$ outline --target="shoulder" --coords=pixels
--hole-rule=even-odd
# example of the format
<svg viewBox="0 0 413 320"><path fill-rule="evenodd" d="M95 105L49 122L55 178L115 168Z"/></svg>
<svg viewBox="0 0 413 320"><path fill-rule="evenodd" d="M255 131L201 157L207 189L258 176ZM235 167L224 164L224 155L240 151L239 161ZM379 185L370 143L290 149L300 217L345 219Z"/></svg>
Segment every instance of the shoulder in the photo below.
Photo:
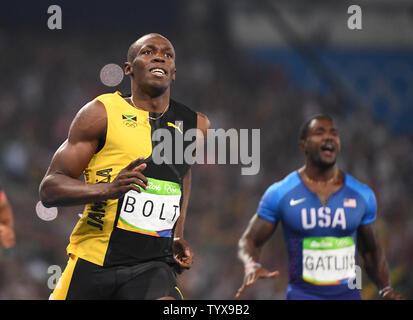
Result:
<svg viewBox="0 0 413 320"><path fill-rule="evenodd" d="M107 122L107 116L106 109L104 105L100 100L94 99L83 106L78 112L73 120L69 130L69 140L73 139L77 140L77 138L81 137L85 137L94 138L99 137L106 130Z"/></svg>
<svg viewBox="0 0 413 320"><path fill-rule="evenodd" d="M105 107L103 103L99 100L95 99L87 103L79 110L74 119L74 122L78 124L79 125L91 125L91 123L104 119L106 119L107 116Z"/></svg>
<svg viewBox="0 0 413 320"><path fill-rule="evenodd" d="M122 96L121 92L118 91L113 93L108 93L102 94L98 96L93 100L91 101L98 101L105 105L112 102L117 101L118 101L121 96L122 98Z"/></svg>
<svg viewBox="0 0 413 320"><path fill-rule="evenodd" d="M293 189L299 184L299 180L298 173L294 171L281 180L272 184L270 187L269 186L261 199L257 210L257 214L261 217L271 222L274 222L281 217L280 214L282 214L282 201L287 193Z"/></svg>
<svg viewBox="0 0 413 320"><path fill-rule="evenodd" d="M347 187L351 189L355 192L359 194L362 198L364 198L366 202L369 202L376 198L373 190L367 185L354 178L354 177L349 174L345 174L345 179L346 179L345 183Z"/></svg>
<svg viewBox="0 0 413 320"><path fill-rule="evenodd" d="M274 196L279 200L284 197L284 196L298 185L300 184L300 179L298 175L297 171L293 171L281 180L274 183L270 186L267 189L265 193L268 197L268 195Z"/></svg>
<svg viewBox="0 0 413 320"><path fill-rule="evenodd" d="M200 112L195 111L189 107L182 103L175 100L171 99L171 103L173 104L176 111L182 114L192 118L196 121L196 125L198 129L202 130L204 134L206 134L206 130L210 128L211 124L207 116L204 114Z"/></svg>
<svg viewBox="0 0 413 320"><path fill-rule="evenodd" d="M204 135L206 135L206 130L210 129L211 125L211 124L208 118L205 114L198 112L197 113L197 128L203 131Z"/></svg>
<svg viewBox="0 0 413 320"><path fill-rule="evenodd" d="M196 112L191 108L182 103L175 100L171 98L170 101L171 103L177 111L183 112L191 114L196 114Z"/></svg>

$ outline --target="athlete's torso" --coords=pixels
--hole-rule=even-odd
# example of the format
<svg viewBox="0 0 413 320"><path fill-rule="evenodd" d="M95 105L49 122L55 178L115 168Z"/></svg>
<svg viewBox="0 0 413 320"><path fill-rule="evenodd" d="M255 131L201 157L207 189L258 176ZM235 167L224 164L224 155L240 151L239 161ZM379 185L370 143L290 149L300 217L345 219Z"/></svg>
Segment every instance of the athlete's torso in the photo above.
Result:
<svg viewBox="0 0 413 320"><path fill-rule="evenodd" d="M357 248L357 230L359 226L369 224L375 220L376 210L376 201L373 191L346 173L343 186L336 192L331 195L324 207L317 195L304 184L296 170L282 180L269 187L261 200L257 213L261 217L271 222L281 221L287 246L289 259L289 290L293 289L324 297L354 294L354 298L360 297L357 290L349 291L348 281L355 277L356 256Z"/></svg>
<svg viewBox="0 0 413 320"><path fill-rule="evenodd" d="M150 182L148 190L141 193L130 191L119 199L102 201L86 205L82 216L72 233L67 251L93 263L105 266L131 264L151 260L162 260L172 264L172 245L174 228L179 217L183 191L183 179L190 167L183 161L177 161L174 151L177 144L182 145L182 148L177 148L178 154L196 139L183 139L186 132L197 127L197 113L181 104L171 100L169 109L161 117L133 107L118 93L105 94L95 98L104 104L107 115L107 132L104 146L94 155L84 173L87 184L112 182L121 170L134 160L144 156L147 166L143 172ZM151 140L155 129L161 129L161 135L170 137L170 141L165 142L165 147L171 147L173 153L161 153L170 160L159 163L159 157L154 157L154 151L161 150L159 143Z"/></svg>

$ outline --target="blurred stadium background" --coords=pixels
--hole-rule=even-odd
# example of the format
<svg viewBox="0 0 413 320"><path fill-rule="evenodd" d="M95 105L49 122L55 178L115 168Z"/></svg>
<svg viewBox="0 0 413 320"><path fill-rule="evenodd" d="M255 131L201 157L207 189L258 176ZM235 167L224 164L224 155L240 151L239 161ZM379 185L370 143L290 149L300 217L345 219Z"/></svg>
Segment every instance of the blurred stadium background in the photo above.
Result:
<svg viewBox="0 0 413 320"><path fill-rule="evenodd" d="M66 266L65 252L68 238L83 207L59 208L58 218L47 223L36 216L35 207L38 200L38 187L54 152L65 139L72 119L81 106L100 94L115 91L129 92L129 78L116 87L106 87L99 79L99 72L108 62L123 65L128 47L139 36L149 32L161 32L173 42L177 53L177 81L173 84L172 97L208 115L214 128L261 128L261 170L257 176L242 176L237 165L196 165L193 170L193 185L185 232L186 238L195 251L194 267L179 277L186 299L232 299L242 281L243 271L237 256L237 242L256 208L261 195L270 184L302 165L303 159L298 147L298 128L309 115L320 112L330 113L336 118L341 132L343 148L339 163L345 170L373 188L378 198L378 229L389 263L394 286L408 298L413 297L412 255L413 225L413 41L413 3L409 0L359 0L355 3L347 1L259 1L189 0L148 2L130 1L41 1L3 3L0 15L0 129L0 179L14 208L17 243L16 248L0 251L0 299L47 299L50 293L47 286L49 265ZM287 280L287 257L280 227L264 248L262 258L264 265L282 272L276 281L262 281L246 292L244 299L284 299ZM359 4L363 11L363 30L349 30L347 8L352 4ZM49 30L47 8L53 4L61 5L63 15L63 30ZM365 299L378 299L376 289L364 275L362 294Z"/></svg>

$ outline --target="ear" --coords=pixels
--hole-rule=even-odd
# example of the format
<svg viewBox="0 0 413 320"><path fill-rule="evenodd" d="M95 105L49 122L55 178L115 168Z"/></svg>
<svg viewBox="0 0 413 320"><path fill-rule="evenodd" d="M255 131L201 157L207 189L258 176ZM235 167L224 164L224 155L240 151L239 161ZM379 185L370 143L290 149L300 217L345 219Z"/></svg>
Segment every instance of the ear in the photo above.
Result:
<svg viewBox="0 0 413 320"><path fill-rule="evenodd" d="M124 65L124 71L125 75L130 76L133 74L132 71L132 67L130 63L131 62L125 62Z"/></svg>
<svg viewBox="0 0 413 320"><path fill-rule="evenodd" d="M172 81L175 81L176 77L176 68L175 68L172 74L172 78L171 76Z"/></svg>

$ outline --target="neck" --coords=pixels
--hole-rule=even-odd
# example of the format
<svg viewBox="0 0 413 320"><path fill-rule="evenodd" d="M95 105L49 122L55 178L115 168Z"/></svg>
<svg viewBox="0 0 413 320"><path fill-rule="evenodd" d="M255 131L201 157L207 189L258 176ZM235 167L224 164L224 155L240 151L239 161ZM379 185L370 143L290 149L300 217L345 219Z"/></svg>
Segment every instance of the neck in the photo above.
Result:
<svg viewBox="0 0 413 320"><path fill-rule="evenodd" d="M133 105L136 107L152 113L163 113L169 104L170 98L170 90L169 86L166 90L157 93L153 92L143 91L140 87L132 85L132 94L130 99L133 101Z"/></svg>
<svg viewBox="0 0 413 320"><path fill-rule="evenodd" d="M316 166L310 165L307 162L306 164L301 170L309 179L313 181L326 182L331 180L337 177L339 170L337 165L334 165L330 167L325 168L321 168Z"/></svg>

